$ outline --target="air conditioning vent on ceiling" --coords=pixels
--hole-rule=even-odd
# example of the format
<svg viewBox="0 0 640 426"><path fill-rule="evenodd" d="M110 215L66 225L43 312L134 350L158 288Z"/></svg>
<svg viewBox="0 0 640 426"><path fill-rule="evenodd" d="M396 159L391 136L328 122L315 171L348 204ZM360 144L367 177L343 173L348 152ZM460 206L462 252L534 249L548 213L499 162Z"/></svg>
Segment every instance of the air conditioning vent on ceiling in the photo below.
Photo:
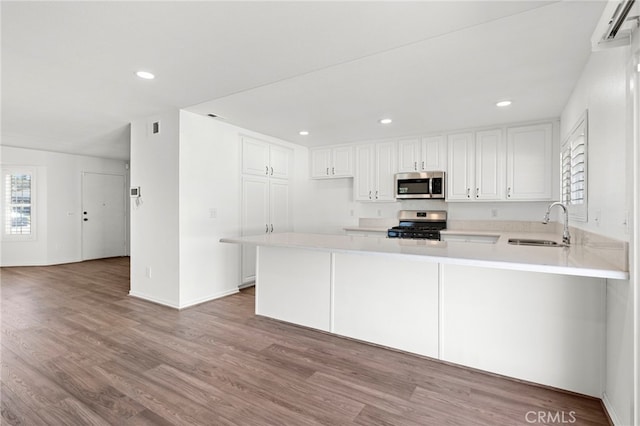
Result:
<svg viewBox="0 0 640 426"><path fill-rule="evenodd" d="M595 51L603 49L627 45L630 43L631 35L638 25L638 6L634 0L617 0L608 2L592 36L592 49Z"/></svg>

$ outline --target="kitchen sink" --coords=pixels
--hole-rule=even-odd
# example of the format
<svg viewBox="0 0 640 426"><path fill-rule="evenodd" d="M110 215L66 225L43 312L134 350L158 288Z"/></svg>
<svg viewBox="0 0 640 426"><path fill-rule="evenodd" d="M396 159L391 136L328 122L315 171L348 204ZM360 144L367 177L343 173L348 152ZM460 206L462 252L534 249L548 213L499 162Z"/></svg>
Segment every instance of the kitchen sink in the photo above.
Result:
<svg viewBox="0 0 640 426"><path fill-rule="evenodd" d="M550 240L534 239L512 238L508 240L508 244L517 245L537 246L546 247L565 247L566 244Z"/></svg>

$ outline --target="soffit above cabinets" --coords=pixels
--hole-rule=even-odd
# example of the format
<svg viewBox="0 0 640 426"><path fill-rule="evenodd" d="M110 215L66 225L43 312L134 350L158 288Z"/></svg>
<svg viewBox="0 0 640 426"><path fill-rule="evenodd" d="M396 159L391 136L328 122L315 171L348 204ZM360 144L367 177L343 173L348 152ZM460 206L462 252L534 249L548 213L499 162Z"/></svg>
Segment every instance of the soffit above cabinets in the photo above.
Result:
<svg viewBox="0 0 640 426"><path fill-rule="evenodd" d="M590 52L589 37L605 4L598 2L236 2L2 2L2 144L116 158L129 158L128 122L174 108L224 117L224 121L282 139L311 146L532 119L559 115ZM495 101L506 96L515 99L509 110L495 111ZM139 69L154 72L156 79L143 81L134 76ZM388 115L395 120L390 126L380 126L376 120ZM300 129L309 130L310 136L299 136Z"/></svg>

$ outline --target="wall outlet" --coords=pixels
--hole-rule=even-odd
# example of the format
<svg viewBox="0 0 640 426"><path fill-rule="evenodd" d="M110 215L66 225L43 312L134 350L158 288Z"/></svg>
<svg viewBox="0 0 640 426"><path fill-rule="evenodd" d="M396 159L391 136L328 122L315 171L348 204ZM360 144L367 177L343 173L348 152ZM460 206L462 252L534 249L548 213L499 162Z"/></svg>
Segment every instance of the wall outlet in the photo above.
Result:
<svg viewBox="0 0 640 426"><path fill-rule="evenodd" d="M210 208L209 211L209 218L212 219L216 219L217 217L217 209L215 208Z"/></svg>
<svg viewBox="0 0 640 426"><path fill-rule="evenodd" d="M498 210L497 208L493 208L492 210L491 208L491 217L494 218L498 217Z"/></svg>
<svg viewBox="0 0 640 426"><path fill-rule="evenodd" d="M145 269L145 274L146 278L152 278L151 271L151 267L149 266L148 265Z"/></svg>
<svg viewBox="0 0 640 426"><path fill-rule="evenodd" d="M595 213L594 217L594 221L599 228L601 221L601 210L596 210Z"/></svg>

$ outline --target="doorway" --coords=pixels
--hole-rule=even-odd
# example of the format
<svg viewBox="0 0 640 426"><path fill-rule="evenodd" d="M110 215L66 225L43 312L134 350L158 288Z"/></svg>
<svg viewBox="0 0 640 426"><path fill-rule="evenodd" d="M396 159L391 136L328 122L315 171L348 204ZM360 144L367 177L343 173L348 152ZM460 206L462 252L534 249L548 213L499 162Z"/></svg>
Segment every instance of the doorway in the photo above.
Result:
<svg viewBox="0 0 640 426"><path fill-rule="evenodd" d="M125 177L121 175L82 172L82 260L122 256L126 256L125 185Z"/></svg>

